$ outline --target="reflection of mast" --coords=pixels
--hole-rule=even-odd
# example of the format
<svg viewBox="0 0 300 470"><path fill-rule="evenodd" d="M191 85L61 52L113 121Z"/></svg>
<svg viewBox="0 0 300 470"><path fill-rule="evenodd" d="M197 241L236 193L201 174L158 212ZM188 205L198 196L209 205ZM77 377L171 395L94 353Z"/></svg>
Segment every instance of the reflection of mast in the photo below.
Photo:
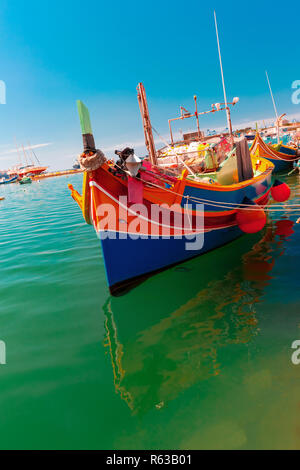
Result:
<svg viewBox="0 0 300 470"><path fill-rule="evenodd" d="M123 369L121 360L123 355L123 347L118 341L117 335L117 331L112 312L110 302L107 302L104 308L105 314L106 312L105 328L107 332L104 345L109 348L109 353L110 353L113 371L114 381L116 392L120 393L122 399L126 401L130 409L134 408L133 407L131 394L124 389L121 385L121 383L125 373Z"/></svg>

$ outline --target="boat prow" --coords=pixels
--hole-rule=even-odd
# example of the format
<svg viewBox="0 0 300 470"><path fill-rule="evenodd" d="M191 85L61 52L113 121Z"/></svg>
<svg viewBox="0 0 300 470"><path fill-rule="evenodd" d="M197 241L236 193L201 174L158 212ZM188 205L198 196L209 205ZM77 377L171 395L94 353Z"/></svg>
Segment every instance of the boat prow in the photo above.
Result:
<svg viewBox="0 0 300 470"><path fill-rule="evenodd" d="M253 143L250 149L251 155L256 158L262 157L267 159L274 164L274 172L278 172L287 171L293 168L293 164L298 160L300 156L297 150L287 146L282 146L279 148L284 149L284 153L277 150L272 146L269 145L264 142L259 133L257 133Z"/></svg>

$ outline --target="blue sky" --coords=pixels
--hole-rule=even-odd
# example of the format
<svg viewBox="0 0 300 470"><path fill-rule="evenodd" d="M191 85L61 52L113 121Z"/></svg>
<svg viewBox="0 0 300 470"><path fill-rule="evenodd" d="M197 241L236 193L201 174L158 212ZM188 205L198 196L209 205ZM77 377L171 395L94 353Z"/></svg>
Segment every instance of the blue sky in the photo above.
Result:
<svg viewBox="0 0 300 470"><path fill-rule="evenodd" d="M81 137L75 102L81 98L90 109L97 147L107 149L117 148L121 144L135 145L137 154L142 153L143 134L136 96L136 85L141 80L145 85L153 125L165 136L168 131L168 118L177 116L181 105L193 110L193 95L197 93L199 110L207 110L213 102L223 101L213 16L214 7L217 13L228 99L239 95L240 101L232 113L233 124L273 117L273 110L264 73L268 70L279 112L300 113L300 106L291 103L291 83L300 78L298 45L300 6L294 2L292 6L286 6L281 2L253 1L247 6L241 2L162 1L116 1L112 2L68 0L2 0L0 18L0 79L6 83L7 90L6 105L0 105L0 168L4 169L16 162L15 137L19 144L45 145L36 149L39 159L53 169L70 167L81 148ZM219 114L199 122L203 129L225 125L225 115ZM188 123L186 129L192 128L192 123Z"/></svg>

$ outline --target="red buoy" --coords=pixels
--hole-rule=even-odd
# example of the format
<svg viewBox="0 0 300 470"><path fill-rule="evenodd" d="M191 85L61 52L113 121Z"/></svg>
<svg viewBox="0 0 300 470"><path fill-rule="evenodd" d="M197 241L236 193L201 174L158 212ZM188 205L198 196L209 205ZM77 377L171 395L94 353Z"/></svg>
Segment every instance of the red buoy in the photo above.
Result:
<svg viewBox="0 0 300 470"><path fill-rule="evenodd" d="M239 227L243 232L248 233L255 233L261 230L265 226L266 222L266 215L263 209L252 201L246 197L243 201L243 204L247 204L247 206L244 206L238 209L236 216L236 221Z"/></svg>
<svg viewBox="0 0 300 470"><path fill-rule="evenodd" d="M291 192L289 186L285 183L282 182L278 180L275 180L271 189L271 194L273 198L276 202L283 202L289 199Z"/></svg>
<svg viewBox="0 0 300 470"><path fill-rule="evenodd" d="M276 226L275 233L276 235L283 236L287 237L295 233L293 229L294 222L291 220L285 219L280 220L276 221L275 226Z"/></svg>

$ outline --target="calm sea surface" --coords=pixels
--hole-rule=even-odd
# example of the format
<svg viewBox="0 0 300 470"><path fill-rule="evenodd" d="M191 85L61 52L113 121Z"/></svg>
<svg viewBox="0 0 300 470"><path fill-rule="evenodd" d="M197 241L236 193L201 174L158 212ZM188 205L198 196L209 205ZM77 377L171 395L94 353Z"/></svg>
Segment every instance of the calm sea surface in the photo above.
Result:
<svg viewBox="0 0 300 470"><path fill-rule="evenodd" d="M100 245L93 228L84 223L79 209L69 195L68 182L81 190L82 175L47 180L25 186L15 185L0 186L0 195L6 198L0 205L0 249L1 273L0 296L0 339L6 342L7 364L0 367L0 448L5 449L195 449L300 448L300 366L291 364L292 342L300 337L300 224L293 224L299 216L286 205L283 213L274 212L265 230L258 234L244 237L224 247L153 277L122 297L111 298L107 289ZM294 174L287 179L292 189L294 203L300 201L300 175Z"/></svg>

